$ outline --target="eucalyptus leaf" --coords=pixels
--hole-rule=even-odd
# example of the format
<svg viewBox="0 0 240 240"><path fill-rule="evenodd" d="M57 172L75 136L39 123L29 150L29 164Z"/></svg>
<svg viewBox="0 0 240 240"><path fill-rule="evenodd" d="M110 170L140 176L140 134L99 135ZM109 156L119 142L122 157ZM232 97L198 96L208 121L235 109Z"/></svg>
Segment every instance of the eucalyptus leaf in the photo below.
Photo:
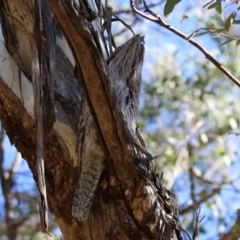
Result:
<svg viewBox="0 0 240 240"><path fill-rule="evenodd" d="M240 24L240 20L233 20L232 24Z"/></svg>
<svg viewBox="0 0 240 240"><path fill-rule="evenodd" d="M196 33L197 32L193 32L193 33L189 35L186 39L188 41L192 38L193 38Z"/></svg>
<svg viewBox="0 0 240 240"><path fill-rule="evenodd" d="M167 17L173 10L176 4L179 4L177 3L181 2L181 0L167 0L167 1L164 8L164 16Z"/></svg>
<svg viewBox="0 0 240 240"><path fill-rule="evenodd" d="M193 36L194 38L202 36L208 33L209 33L209 31L205 31L205 32L198 33Z"/></svg>
<svg viewBox="0 0 240 240"><path fill-rule="evenodd" d="M237 12L235 11L231 13L226 20L224 24L224 29L227 31L229 31L230 28L234 19L236 16Z"/></svg>
<svg viewBox="0 0 240 240"><path fill-rule="evenodd" d="M214 0L209 1L211 2L206 3L203 7L204 8L213 2Z"/></svg>
<svg viewBox="0 0 240 240"><path fill-rule="evenodd" d="M215 7L215 10L220 14L222 14L222 6L220 2L219 5L218 3Z"/></svg>
<svg viewBox="0 0 240 240"><path fill-rule="evenodd" d="M208 22L208 26L213 29L216 30L219 28L212 22Z"/></svg>
<svg viewBox="0 0 240 240"><path fill-rule="evenodd" d="M211 5L209 5L207 9L211 9L216 7L219 3L220 2L216 2L212 3Z"/></svg>
<svg viewBox="0 0 240 240"><path fill-rule="evenodd" d="M225 28L223 27L219 28L214 30L219 33L225 31Z"/></svg>
<svg viewBox="0 0 240 240"><path fill-rule="evenodd" d="M228 39L228 40L222 43L221 46L222 46L233 41L235 39Z"/></svg>

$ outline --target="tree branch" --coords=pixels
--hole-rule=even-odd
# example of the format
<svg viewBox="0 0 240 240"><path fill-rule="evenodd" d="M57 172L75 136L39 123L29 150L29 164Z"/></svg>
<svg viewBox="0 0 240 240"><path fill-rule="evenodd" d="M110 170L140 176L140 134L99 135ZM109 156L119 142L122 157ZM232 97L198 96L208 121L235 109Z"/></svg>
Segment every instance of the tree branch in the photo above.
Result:
<svg viewBox="0 0 240 240"><path fill-rule="evenodd" d="M21 154L22 153L18 152L17 153L14 160L13 161L11 169L9 171L9 178L13 178L15 173L17 172L17 168L22 159Z"/></svg>
<svg viewBox="0 0 240 240"><path fill-rule="evenodd" d="M208 53L206 49L203 48L200 44L195 41L190 38L192 37L187 36L181 32L174 28L163 20L159 14L155 14L155 13L151 11L147 5L145 0L143 0L143 3L145 7L145 11L143 12L137 9L135 4L133 0L130 0L130 5L133 11L138 14L144 18L161 26L172 32L177 35L183 39L187 41L201 51L210 62L211 62L225 75L235 84L239 87L240 87L240 81L236 78L226 69L212 56ZM145 14L144 12L148 12L151 16Z"/></svg>
<svg viewBox="0 0 240 240"><path fill-rule="evenodd" d="M221 186L220 187L213 189L212 192L207 195L198 201L191 205L185 208L180 209L179 212L182 215L194 210L198 208L202 203L206 201L210 198L214 196L214 195L219 193L221 190L222 189ZM199 194L200 196L203 192L204 194L204 190Z"/></svg>

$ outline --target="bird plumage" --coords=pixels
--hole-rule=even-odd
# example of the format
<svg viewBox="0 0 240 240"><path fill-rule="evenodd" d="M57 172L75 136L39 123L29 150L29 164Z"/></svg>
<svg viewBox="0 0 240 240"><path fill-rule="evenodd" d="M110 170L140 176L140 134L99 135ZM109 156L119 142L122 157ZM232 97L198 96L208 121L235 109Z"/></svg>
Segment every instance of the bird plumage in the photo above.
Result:
<svg viewBox="0 0 240 240"><path fill-rule="evenodd" d="M139 96L141 80L141 72L144 52L143 39L140 35L136 35L129 40L120 47L115 50L108 60L109 73L113 89L119 112L123 119L125 127L133 137L137 139L137 119L139 115ZM79 162L79 180L74 195L72 209L72 215L81 221L85 221L88 217L91 210L92 203L95 195L95 191L100 177L105 164L105 157L104 152L100 144L100 140L98 135L96 126L85 97L83 97L79 120L77 149Z"/></svg>

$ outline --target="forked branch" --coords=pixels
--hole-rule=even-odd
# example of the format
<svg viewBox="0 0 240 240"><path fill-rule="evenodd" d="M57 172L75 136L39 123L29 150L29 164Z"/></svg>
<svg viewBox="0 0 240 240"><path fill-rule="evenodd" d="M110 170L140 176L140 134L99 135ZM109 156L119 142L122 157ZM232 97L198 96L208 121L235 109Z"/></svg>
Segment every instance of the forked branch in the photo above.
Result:
<svg viewBox="0 0 240 240"><path fill-rule="evenodd" d="M240 87L240 81L235 77L217 61L213 56L208 53L206 49L203 48L200 44L190 38L192 37L187 36L181 32L174 28L163 20L160 15L155 13L151 11L147 5L145 0L143 0L143 3L145 8L144 12L137 9L136 5L134 1L135 0L130 0L130 5L133 11L134 12L146 19L159 25L163 27L177 35L183 39L187 41L201 51L210 62L211 62L225 75L235 84L239 87ZM149 12L149 15L145 14Z"/></svg>

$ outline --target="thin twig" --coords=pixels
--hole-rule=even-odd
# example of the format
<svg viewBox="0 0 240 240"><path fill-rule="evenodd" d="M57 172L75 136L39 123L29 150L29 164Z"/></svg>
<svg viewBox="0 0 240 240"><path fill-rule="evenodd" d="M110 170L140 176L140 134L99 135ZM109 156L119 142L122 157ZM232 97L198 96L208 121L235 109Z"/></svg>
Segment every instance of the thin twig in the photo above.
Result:
<svg viewBox="0 0 240 240"><path fill-rule="evenodd" d="M127 9L121 9L120 10L116 10L112 13L115 15L126 14L131 14L132 12L131 10ZM159 1L158 3L153 3L149 5L149 8L156 7L162 3L162 2ZM139 8L140 12L142 10L144 10L144 6L140 6L140 10Z"/></svg>
<svg viewBox="0 0 240 240"><path fill-rule="evenodd" d="M200 207L196 213L195 218L194 228L193 237L192 239L194 240L198 240L199 238L199 226L202 221L203 220L205 216L200 219L200 214L201 210Z"/></svg>
<svg viewBox="0 0 240 240"><path fill-rule="evenodd" d="M17 152L17 153L14 160L12 164L12 166L9 172L9 178L13 178L15 173L17 172L17 168L22 159L21 153L19 152Z"/></svg>
<svg viewBox="0 0 240 240"><path fill-rule="evenodd" d="M240 81L236 78L226 69L212 56L208 53L206 49L205 49L199 44L195 41L191 39L189 39L189 37L184 34L171 26L164 21L159 14L156 14L150 10L148 6L147 7L146 2L147 1L143 0L144 8L145 6L145 11L143 12L139 10L136 7L134 0L130 0L130 5L133 11L138 14L144 18L157 24L167 29L177 35L183 39L187 41L201 51L209 61L211 61L216 67L234 83L239 87L240 87ZM146 15L144 12L146 12L150 14L151 15Z"/></svg>
<svg viewBox="0 0 240 240"><path fill-rule="evenodd" d="M191 212L193 210L194 210L199 207L202 203L206 201L212 197L216 194L217 194L222 190L222 186L219 187L214 189L213 189L211 193L210 193L193 204L185 208L180 208L179 210L179 214L183 215L184 214ZM201 194L205 194L204 189L203 191L199 193L199 196L201 196Z"/></svg>
<svg viewBox="0 0 240 240"><path fill-rule="evenodd" d="M240 39L239 37L235 37L229 36L221 32L218 32L218 31L211 28L199 28L202 30L209 31L211 33L216 33L216 34L225 38L234 40L239 41Z"/></svg>

